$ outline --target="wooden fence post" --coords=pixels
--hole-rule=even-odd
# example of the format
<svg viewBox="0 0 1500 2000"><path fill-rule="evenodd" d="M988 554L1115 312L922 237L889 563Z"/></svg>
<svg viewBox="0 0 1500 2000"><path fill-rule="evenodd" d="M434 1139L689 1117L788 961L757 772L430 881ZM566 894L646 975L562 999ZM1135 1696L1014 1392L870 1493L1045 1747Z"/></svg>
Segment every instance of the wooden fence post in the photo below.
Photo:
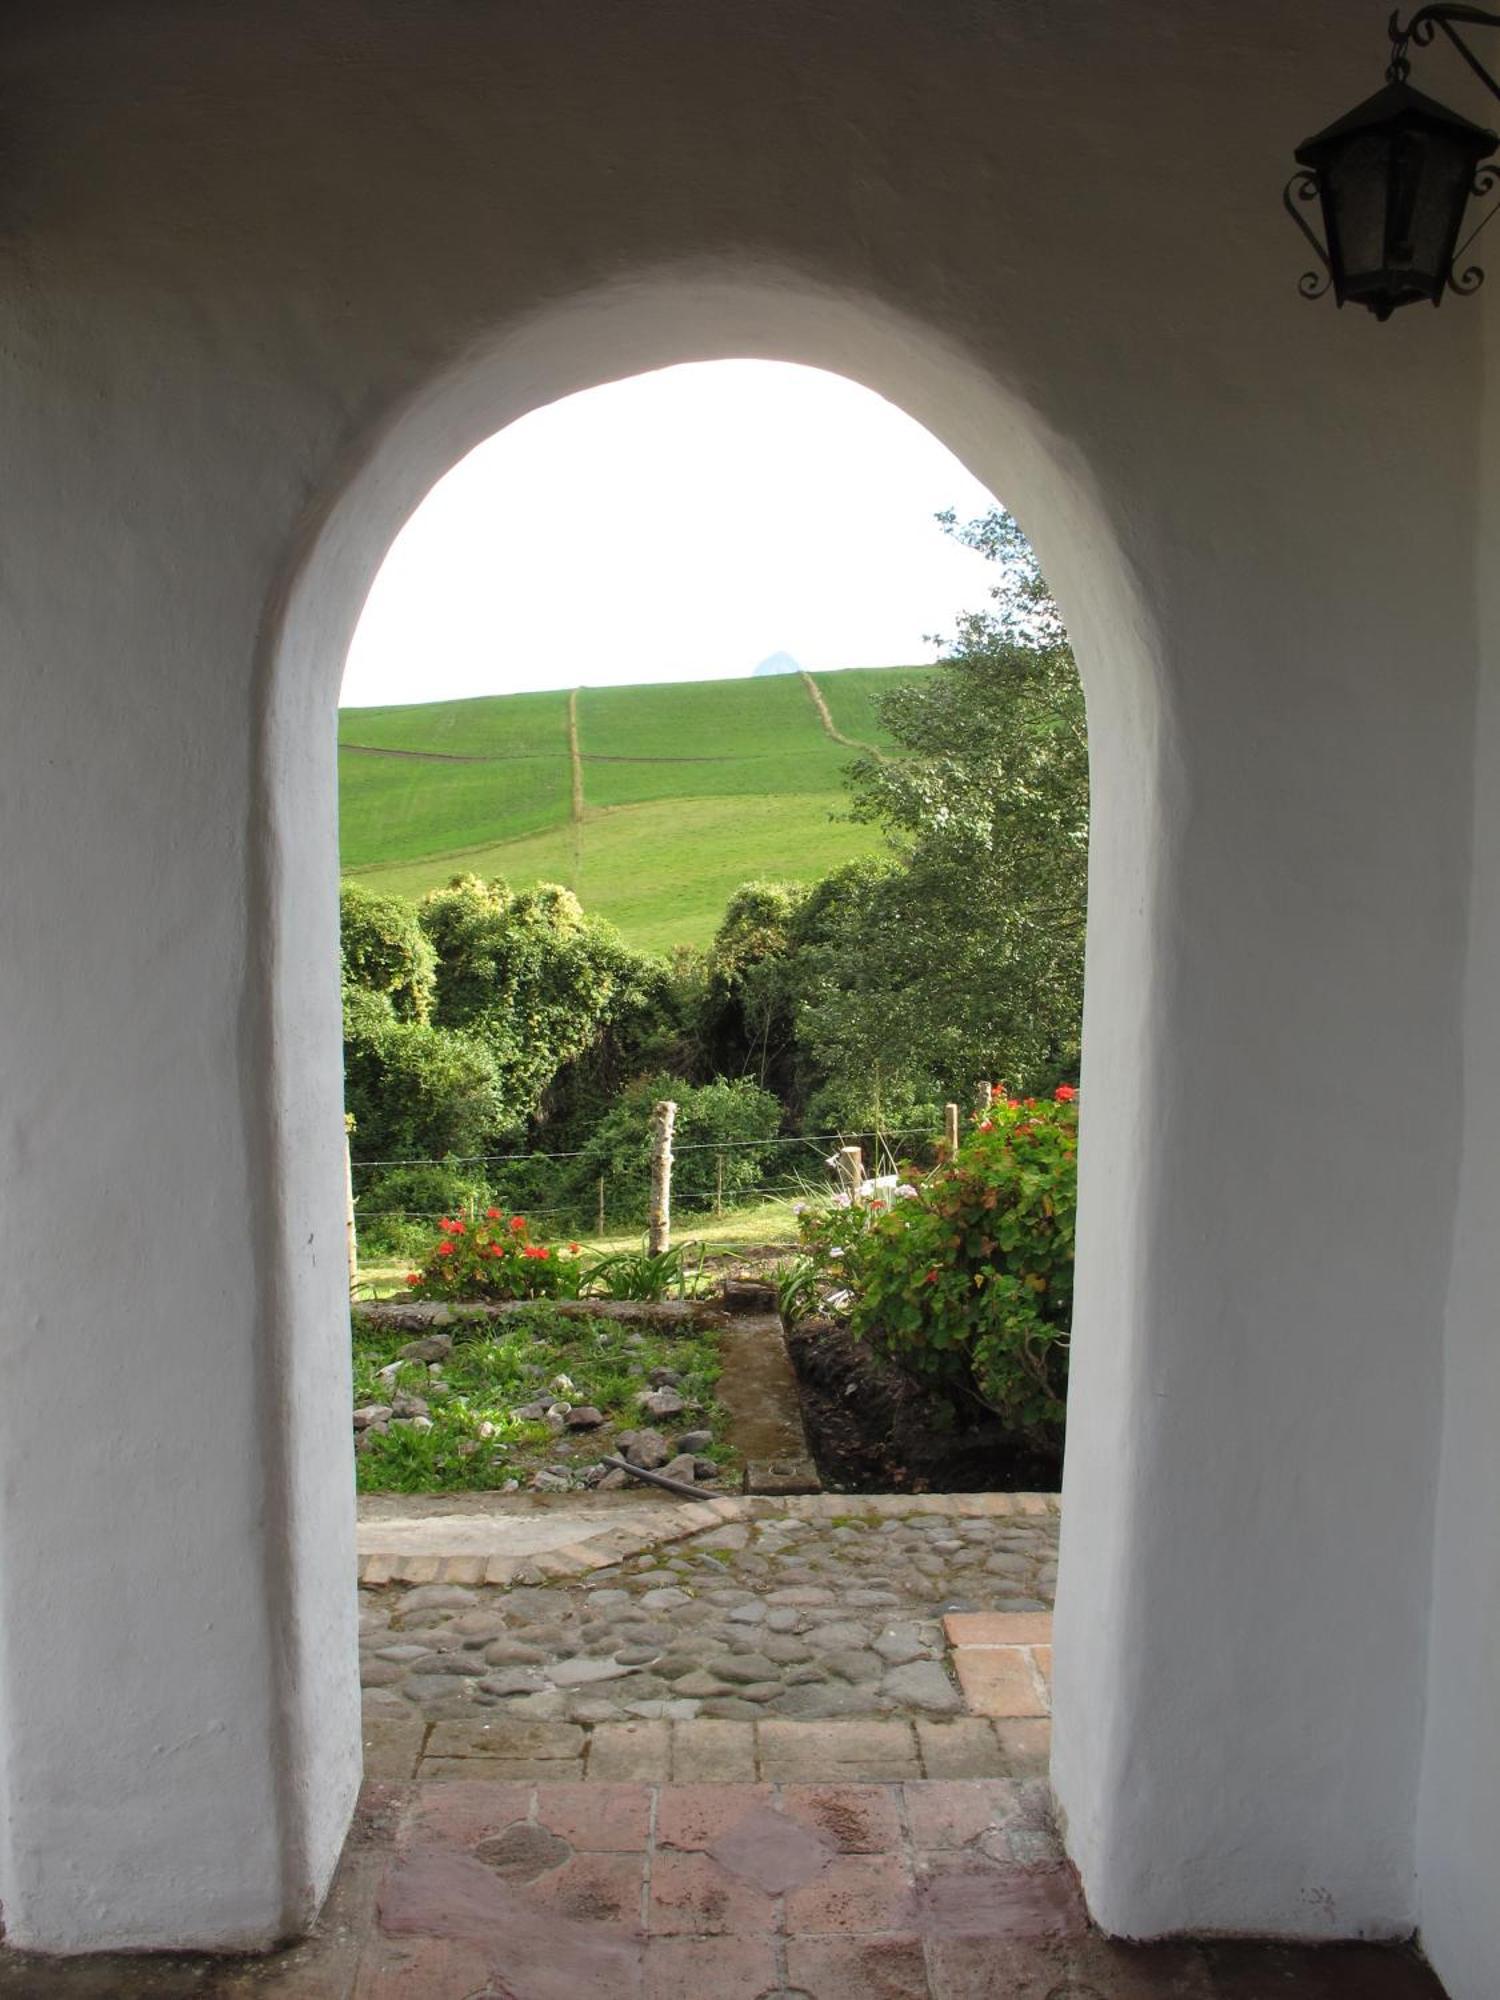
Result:
<svg viewBox="0 0 1500 2000"><path fill-rule="evenodd" d="M837 1174L843 1191L852 1202L859 1198L859 1190L864 1178L862 1152L858 1146L847 1146L839 1149L835 1157Z"/></svg>
<svg viewBox="0 0 1500 2000"><path fill-rule="evenodd" d="M952 1158L958 1150L960 1135L960 1110L957 1103L950 1102L945 1105L945 1146L949 1157Z"/></svg>
<svg viewBox="0 0 1500 2000"><path fill-rule="evenodd" d="M975 1102L977 1112L982 1116L987 1115L990 1109L992 1101L992 1085L987 1081L983 1081L977 1084Z"/></svg>
<svg viewBox="0 0 1500 2000"><path fill-rule="evenodd" d="M716 1186L715 1209L716 1215L722 1215L724 1204L724 1159L721 1151L716 1156Z"/></svg>
<svg viewBox="0 0 1500 2000"><path fill-rule="evenodd" d="M602 1238L606 1232L606 1176L600 1175L598 1182L598 1223L597 1227L598 1235Z"/></svg>
<svg viewBox="0 0 1500 2000"><path fill-rule="evenodd" d="M660 1101L652 1109L651 1205L649 1221L648 1250L653 1256L669 1248L672 1159L671 1143L677 1107L673 1101Z"/></svg>
<svg viewBox="0 0 1500 2000"><path fill-rule="evenodd" d="M358 1284L358 1245L352 1177L352 1142L346 1128L346 1244L350 1293L354 1294Z"/></svg>

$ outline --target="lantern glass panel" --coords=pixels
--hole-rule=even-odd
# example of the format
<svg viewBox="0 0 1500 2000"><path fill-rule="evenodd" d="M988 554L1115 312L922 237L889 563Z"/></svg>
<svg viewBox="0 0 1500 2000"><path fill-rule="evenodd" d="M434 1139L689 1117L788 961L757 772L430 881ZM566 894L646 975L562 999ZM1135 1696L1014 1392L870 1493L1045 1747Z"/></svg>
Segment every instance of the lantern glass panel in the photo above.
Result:
<svg viewBox="0 0 1500 2000"><path fill-rule="evenodd" d="M1346 282L1382 269L1385 259L1386 198L1389 173L1389 135L1383 132L1354 135L1323 167L1321 177L1330 249L1335 268L1346 275Z"/></svg>
<svg viewBox="0 0 1500 2000"><path fill-rule="evenodd" d="M1446 279L1449 258L1468 195L1474 165L1472 150L1443 131L1409 124L1355 134L1331 152L1323 167L1325 204L1335 269L1341 273L1343 296L1356 300L1384 299L1390 309L1403 302L1438 299Z"/></svg>

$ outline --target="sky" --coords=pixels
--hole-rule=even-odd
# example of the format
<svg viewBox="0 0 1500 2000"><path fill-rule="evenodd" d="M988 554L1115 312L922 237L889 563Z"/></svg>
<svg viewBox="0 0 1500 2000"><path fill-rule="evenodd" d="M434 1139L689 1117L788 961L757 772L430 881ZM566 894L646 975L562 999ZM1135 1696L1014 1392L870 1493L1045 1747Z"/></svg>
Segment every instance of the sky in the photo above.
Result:
<svg viewBox="0 0 1500 2000"><path fill-rule="evenodd" d="M951 505L963 519L994 505L990 495L927 430L870 390L819 369L750 360L683 365L583 392L533 412L477 447L434 487L395 540L369 594L346 661L342 706L408 703L533 689L742 676L779 651L811 670L921 662L935 656L924 635L952 632L956 613L984 604L989 566L940 532L932 515Z"/></svg>

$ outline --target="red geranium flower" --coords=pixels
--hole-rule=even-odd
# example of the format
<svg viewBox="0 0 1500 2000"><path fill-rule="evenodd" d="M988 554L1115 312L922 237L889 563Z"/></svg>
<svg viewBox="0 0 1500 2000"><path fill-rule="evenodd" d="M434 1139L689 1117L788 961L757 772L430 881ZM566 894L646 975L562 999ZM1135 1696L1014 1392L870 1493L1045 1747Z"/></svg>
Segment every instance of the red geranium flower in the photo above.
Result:
<svg viewBox="0 0 1500 2000"><path fill-rule="evenodd" d="M444 1242L436 1247L436 1254L441 1257L452 1257L454 1245L450 1242Z"/></svg>
<svg viewBox="0 0 1500 2000"><path fill-rule="evenodd" d="M465 1226L459 1221L449 1217L442 1217L438 1224L440 1231L450 1235L462 1234Z"/></svg>
<svg viewBox="0 0 1500 2000"><path fill-rule="evenodd" d="M502 1211L495 1207L489 1207L486 1211L486 1219L493 1221L501 1219Z"/></svg>
<svg viewBox="0 0 1500 2000"><path fill-rule="evenodd" d="M1077 1089L1069 1085L1064 1084L1057 1087L1054 1093L1055 1101L1062 1103L1068 1103L1074 1101L1078 1094Z"/></svg>
<svg viewBox="0 0 1500 2000"><path fill-rule="evenodd" d="M527 1225L524 1216L516 1215L511 1217L509 1225L512 1232L518 1233L525 1230Z"/></svg>
<svg viewBox="0 0 1500 2000"><path fill-rule="evenodd" d="M550 1251L546 1246L532 1245L523 1246L521 1254L524 1258L536 1260L547 1260L550 1256Z"/></svg>
<svg viewBox="0 0 1500 2000"><path fill-rule="evenodd" d="M576 1241L568 1245L569 1253L575 1255L580 1254L580 1246Z"/></svg>
<svg viewBox="0 0 1500 2000"><path fill-rule="evenodd" d="M408 1286L414 1285L420 1282L422 1273L413 1271L406 1274L406 1282Z"/></svg>

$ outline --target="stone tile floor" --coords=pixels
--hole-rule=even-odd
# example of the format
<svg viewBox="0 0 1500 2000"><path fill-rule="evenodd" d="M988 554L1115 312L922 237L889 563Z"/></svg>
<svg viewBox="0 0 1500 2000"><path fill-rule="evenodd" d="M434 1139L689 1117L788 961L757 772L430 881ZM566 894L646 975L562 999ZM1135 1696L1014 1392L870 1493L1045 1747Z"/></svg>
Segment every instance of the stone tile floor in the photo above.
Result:
<svg viewBox="0 0 1500 2000"><path fill-rule="evenodd" d="M1044 1783L973 1779L947 1783L679 1785L460 1782L368 1787L334 1894L315 1938L270 1959L231 1962L182 1957L43 1962L0 1951L2 2000L398 2000L813 2000L1442 2000L1433 1978L1409 1953L1349 1945L1311 1949L1219 1943L1125 1946L1094 1933L1053 1827Z"/></svg>

